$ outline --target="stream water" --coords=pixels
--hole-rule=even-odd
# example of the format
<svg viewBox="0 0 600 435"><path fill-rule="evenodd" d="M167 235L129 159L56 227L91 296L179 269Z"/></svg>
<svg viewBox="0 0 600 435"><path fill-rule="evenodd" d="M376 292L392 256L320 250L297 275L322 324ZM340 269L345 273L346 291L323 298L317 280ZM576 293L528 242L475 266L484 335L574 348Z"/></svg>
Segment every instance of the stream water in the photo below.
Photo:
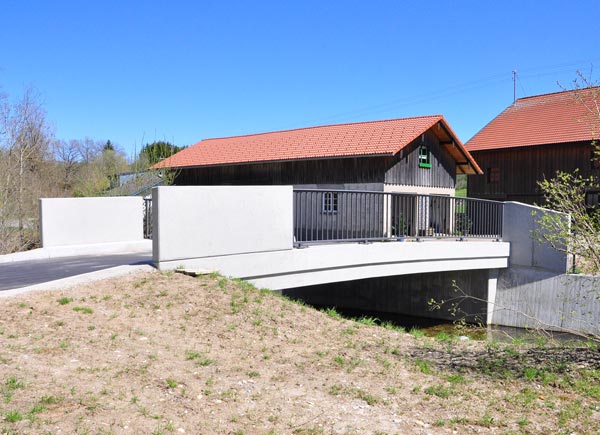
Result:
<svg viewBox="0 0 600 435"><path fill-rule="evenodd" d="M520 328L500 326L490 326L460 323L451 321L398 314L335 308L343 317L356 319L364 317L376 319L377 323L389 322L408 331L418 329L425 335L431 337L465 337L469 339L481 341L486 340L493 341L508 342L516 340L535 343L550 341L562 343L587 343L587 338L562 332L531 330ZM320 309L325 307L316 307Z"/></svg>

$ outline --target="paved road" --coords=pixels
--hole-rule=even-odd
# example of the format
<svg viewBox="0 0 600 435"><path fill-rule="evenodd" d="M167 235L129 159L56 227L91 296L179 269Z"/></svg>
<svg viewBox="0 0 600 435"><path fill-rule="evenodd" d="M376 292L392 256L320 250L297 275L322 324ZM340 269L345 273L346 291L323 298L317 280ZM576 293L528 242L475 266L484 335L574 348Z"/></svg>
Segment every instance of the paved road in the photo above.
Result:
<svg viewBox="0 0 600 435"><path fill-rule="evenodd" d="M133 253L129 254L67 257L24 261L0 264L0 291L24 287L101 270L123 265L151 264L152 253Z"/></svg>

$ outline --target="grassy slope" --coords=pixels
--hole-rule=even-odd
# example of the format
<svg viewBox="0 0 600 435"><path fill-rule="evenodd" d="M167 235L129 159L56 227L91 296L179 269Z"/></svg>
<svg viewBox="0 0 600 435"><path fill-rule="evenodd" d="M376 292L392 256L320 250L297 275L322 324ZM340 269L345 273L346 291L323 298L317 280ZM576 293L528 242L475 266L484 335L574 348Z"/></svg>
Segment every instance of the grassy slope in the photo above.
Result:
<svg viewBox="0 0 600 435"><path fill-rule="evenodd" d="M443 337L435 340L397 330L341 319L334 312L322 313L244 284L215 276L197 278L155 273L102 282L60 292L48 292L0 300L0 418L0 433L89 434L128 433L160 434L177 433L269 434L378 433L599 433L600 370L580 362L577 369L560 360L539 364L539 359L521 357L527 349L511 346L505 349L474 342L465 343Z"/></svg>

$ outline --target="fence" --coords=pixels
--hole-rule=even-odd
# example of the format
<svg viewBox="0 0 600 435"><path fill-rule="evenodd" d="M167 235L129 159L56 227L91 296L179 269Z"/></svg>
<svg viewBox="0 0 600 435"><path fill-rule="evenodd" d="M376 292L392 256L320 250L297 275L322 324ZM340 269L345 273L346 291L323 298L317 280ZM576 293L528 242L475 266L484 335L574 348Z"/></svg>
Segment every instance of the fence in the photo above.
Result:
<svg viewBox="0 0 600 435"><path fill-rule="evenodd" d="M152 223L152 197L147 197L149 198L144 198L144 202L143 225L143 233L144 239L152 239L152 232L153 228Z"/></svg>
<svg viewBox="0 0 600 435"><path fill-rule="evenodd" d="M436 195L427 195L366 191L299 189L294 191L294 239L296 244L337 242L344 241L371 241L410 238L451 238L464 239L469 238L502 239L502 227L503 203L494 201Z"/></svg>
<svg viewBox="0 0 600 435"><path fill-rule="evenodd" d="M294 193L294 244L385 240L411 238L431 238L435 239L448 238L464 239L471 238L492 239L501 240L502 234L503 202L436 195L425 195L367 191L296 189ZM152 240L152 198L144 198L144 238Z"/></svg>

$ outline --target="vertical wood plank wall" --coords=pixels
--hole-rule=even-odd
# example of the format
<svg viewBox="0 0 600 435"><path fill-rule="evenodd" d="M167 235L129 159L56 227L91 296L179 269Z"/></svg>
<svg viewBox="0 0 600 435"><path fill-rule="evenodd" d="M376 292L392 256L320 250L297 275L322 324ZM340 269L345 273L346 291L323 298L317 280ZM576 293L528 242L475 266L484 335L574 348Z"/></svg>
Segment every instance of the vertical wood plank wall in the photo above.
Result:
<svg viewBox="0 0 600 435"><path fill-rule="evenodd" d="M398 153L394 158L390 160L391 165L385 174L385 183L390 184L415 185L420 186L454 188L456 180L456 164L453 158L442 149L436 136L430 132L426 132L423 143L430 149L430 158L431 168L419 168L419 148L421 145L421 137L414 141Z"/></svg>
<svg viewBox="0 0 600 435"><path fill-rule="evenodd" d="M468 196L478 198L500 200L517 201L531 204L544 202L537 183L545 178L553 178L558 170L571 172L577 168L584 177L600 174L599 169L594 167L592 160L594 149L589 142L575 142L577 143L556 144L487 151L473 151L472 154L483 170L485 175L471 175L467 176ZM499 183L488 183L488 172L490 168L499 168Z"/></svg>
<svg viewBox="0 0 600 435"><path fill-rule="evenodd" d="M432 168L419 168L418 155L421 137L414 141L395 156L338 158L245 164L240 164L182 169L176 177L175 184L180 185L278 185L283 184L296 185L317 184L380 183L413 185L431 187L443 187L454 188L456 176L455 162L449 154L443 151L434 133L426 133L424 142L430 147Z"/></svg>
<svg viewBox="0 0 600 435"><path fill-rule="evenodd" d="M270 162L250 164L242 164L182 169L175 181L177 185L242 185L246 184L263 185L274 185L287 184L291 185L306 184L374 183L383 181L383 170L382 157L305 160L279 162Z"/></svg>

